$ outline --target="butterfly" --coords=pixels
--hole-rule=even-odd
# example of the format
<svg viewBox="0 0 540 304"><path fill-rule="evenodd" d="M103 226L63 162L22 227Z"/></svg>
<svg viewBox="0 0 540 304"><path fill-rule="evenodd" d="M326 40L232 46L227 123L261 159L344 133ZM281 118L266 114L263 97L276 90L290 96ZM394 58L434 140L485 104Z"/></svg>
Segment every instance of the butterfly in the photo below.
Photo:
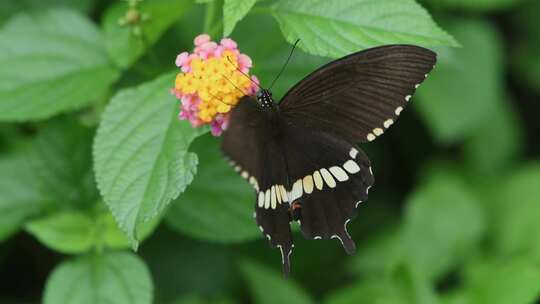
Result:
<svg viewBox="0 0 540 304"><path fill-rule="evenodd" d="M261 88L257 93L256 98L245 95L231 112L230 123L223 135L222 150L236 171L252 185L255 191L255 218L260 230L274 248L280 248L283 273L287 276L290 271L290 255L294 246L290 225L290 221L297 221L305 238L312 239L339 239L347 254L353 254L357 249L347 230L347 223L356 216L358 205L368 199L368 191L375 181L368 156L356 145L373 141L393 125L415 91L435 65L437 56L432 50L412 45L388 45L360 51L326 64L313 72L291 88L277 104L274 100L270 90Z"/></svg>

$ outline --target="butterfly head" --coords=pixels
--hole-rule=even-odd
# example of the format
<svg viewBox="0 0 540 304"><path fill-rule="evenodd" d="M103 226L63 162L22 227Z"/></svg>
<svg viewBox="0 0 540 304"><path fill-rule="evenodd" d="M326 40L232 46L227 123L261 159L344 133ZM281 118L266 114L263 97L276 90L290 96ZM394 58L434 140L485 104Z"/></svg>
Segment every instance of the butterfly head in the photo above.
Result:
<svg viewBox="0 0 540 304"><path fill-rule="evenodd" d="M257 93L257 99L260 105L264 108L270 108L272 107L274 103L271 91L267 89L263 89L261 88Z"/></svg>

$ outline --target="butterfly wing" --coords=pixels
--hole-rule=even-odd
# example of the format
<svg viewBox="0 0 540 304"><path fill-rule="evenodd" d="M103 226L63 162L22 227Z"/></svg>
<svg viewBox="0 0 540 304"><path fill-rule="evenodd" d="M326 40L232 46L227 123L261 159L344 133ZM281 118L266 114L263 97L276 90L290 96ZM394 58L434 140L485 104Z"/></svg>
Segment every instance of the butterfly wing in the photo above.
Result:
<svg viewBox="0 0 540 304"><path fill-rule="evenodd" d="M436 54L428 49L410 45L390 45L370 49L355 53L330 63L318 69L292 88L283 98L280 107L287 119L303 125L309 128L331 133L346 139L351 142L364 142L373 140L393 124L417 88L432 69L436 61Z"/></svg>
<svg viewBox="0 0 540 304"><path fill-rule="evenodd" d="M285 135L282 145L287 163L288 175L292 185L288 189L288 199L291 203L293 209L294 219L299 221L302 232L306 238L315 239L328 239L335 238L340 240L346 252L351 255L355 250L355 245L347 231L347 223L356 216L356 208L360 202L367 200L369 188L373 185L374 179L372 174L369 160L361 150L344 140L330 134L299 125L292 121L284 120L283 127Z"/></svg>
<svg viewBox="0 0 540 304"><path fill-rule="evenodd" d="M293 245L289 223L291 219L300 221L301 229L305 237L316 239L338 238L348 253L355 252L355 246L346 229L347 222L355 216L358 204L367 199L368 191L374 181L369 161L364 153L351 143L371 141L384 132L395 120L417 87L433 67L437 56L429 50L413 46L395 45L376 48L353 54L320 68L290 90L282 100L278 117L272 121L251 97L244 97L232 112L228 130L224 134L222 148L231 161L231 165L254 186L256 193L255 216L260 229L269 240L271 245L281 250L284 274L289 273L289 258Z"/></svg>
<svg viewBox="0 0 540 304"><path fill-rule="evenodd" d="M285 188L287 177L285 161L281 148L274 139L274 126L269 119L267 114L262 110L254 99L250 97L244 97L232 111L228 128L223 135L222 150L229 159L231 164L239 174L250 182L256 191L255 217L260 230L269 241L271 246L279 248L281 253L284 274L289 274L289 256L292 250L293 242L290 228L289 205L282 200L281 194Z"/></svg>

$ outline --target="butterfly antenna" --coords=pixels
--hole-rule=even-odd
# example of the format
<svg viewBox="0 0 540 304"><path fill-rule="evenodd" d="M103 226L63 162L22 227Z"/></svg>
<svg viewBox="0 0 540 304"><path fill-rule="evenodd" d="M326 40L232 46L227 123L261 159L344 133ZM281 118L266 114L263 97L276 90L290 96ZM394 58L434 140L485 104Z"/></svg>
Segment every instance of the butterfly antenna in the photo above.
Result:
<svg viewBox="0 0 540 304"><path fill-rule="evenodd" d="M223 101L222 99L215 95L209 92L208 92L211 96L222 103L226 105L231 106L231 104L229 104Z"/></svg>
<svg viewBox="0 0 540 304"><path fill-rule="evenodd" d="M238 90L243 94L245 95L249 95L237 86L234 83L234 82L227 77L226 78L225 74L222 74L222 78L223 77L228 81Z"/></svg>
<svg viewBox="0 0 540 304"><path fill-rule="evenodd" d="M272 82L270 88L269 86L269 90L272 88L275 83L279 78L284 71L290 60L297 45L300 41L300 39L297 39L294 44L285 63L282 67L280 71L276 77Z"/></svg>
<svg viewBox="0 0 540 304"><path fill-rule="evenodd" d="M260 85L252 79L251 78L251 77L239 69L237 65L235 65L229 57L230 56L226 56L227 59L235 69L243 75L248 79L260 89L261 89Z"/></svg>

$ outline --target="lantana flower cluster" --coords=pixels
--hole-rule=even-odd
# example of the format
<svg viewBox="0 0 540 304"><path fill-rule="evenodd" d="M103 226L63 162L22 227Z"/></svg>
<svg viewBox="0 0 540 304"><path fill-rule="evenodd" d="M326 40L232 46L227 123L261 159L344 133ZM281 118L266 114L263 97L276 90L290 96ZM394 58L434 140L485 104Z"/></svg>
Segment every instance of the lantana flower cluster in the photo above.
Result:
<svg viewBox="0 0 540 304"><path fill-rule="evenodd" d="M210 125L212 134L217 137L227 128L230 111L244 95L254 95L257 91L259 80L254 76L250 76L249 72L252 64L250 57L240 52L236 42L229 38L222 39L219 44L211 40L210 36L205 33L194 38L195 47L193 53L183 52L178 55L175 63L182 71L177 75L172 93L181 101L179 119L189 121L193 127L200 127L204 125Z"/></svg>

